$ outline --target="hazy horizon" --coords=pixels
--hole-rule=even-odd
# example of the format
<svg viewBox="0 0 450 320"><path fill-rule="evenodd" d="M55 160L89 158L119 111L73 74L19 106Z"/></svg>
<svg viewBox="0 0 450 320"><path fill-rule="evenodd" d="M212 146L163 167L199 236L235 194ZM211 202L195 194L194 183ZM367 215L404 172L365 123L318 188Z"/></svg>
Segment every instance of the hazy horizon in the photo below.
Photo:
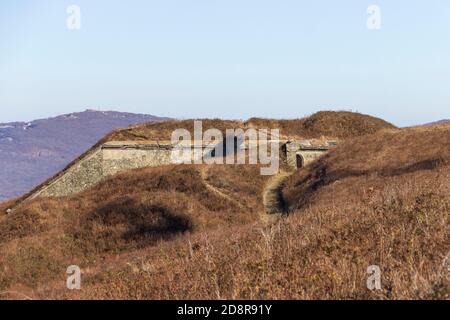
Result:
<svg viewBox="0 0 450 320"><path fill-rule="evenodd" d="M193 119L211 119L211 117L201 117L170 117L151 112L147 113L137 112L132 112L120 110L108 109L97 109L88 107L83 109L78 110L71 112L66 112L58 114L51 114L47 116L42 116L37 118L29 119L19 119L11 121L1 122L0 120L0 124L14 123L15 122L23 123L54 118L63 115L68 114L79 113L87 111L104 112L119 112L136 114L151 115L163 118L168 118L180 120ZM359 111L351 110L338 109L334 110L328 109L324 109L311 112L302 116L294 117L275 118L263 117L257 117L260 118L265 118L278 120L279 119L296 119L310 116L316 112L323 111L346 111L360 113ZM403 126L390 121L388 119L380 118L400 127L405 127L419 125L427 124L437 122L444 120L445 121L450 119L446 118L432 120L428 122L424 122L412 124L407 125ZM219 119L230 120L247 120L253 117L243 118L223 117ZM375 116L375 115L364 113L370 116Z"/></svg>
<svg viewBox="0 0 450 320"><path fill-rule="evenodd" d="M206 118L247 119L251 117L278 118L300 118L321 110L350 110L379 117L398 126L416 125L450 118L450 89L450 43L447 38L450 27L450 2L440 0L424 1L350 0L335 2L320 0L313 2L287 0L276 2L266 0L230 1L180 0L157 1L77 0L73 1L19 0L0 3L0 123L27 121L82 111L88 108L155 115L176 118ZM372 4L380 9L380 30L368 29L367 22L373 15L367 11ZM67 23L74 13L68 7L75 4L80 10L80 29L71 30Z"/></svg>

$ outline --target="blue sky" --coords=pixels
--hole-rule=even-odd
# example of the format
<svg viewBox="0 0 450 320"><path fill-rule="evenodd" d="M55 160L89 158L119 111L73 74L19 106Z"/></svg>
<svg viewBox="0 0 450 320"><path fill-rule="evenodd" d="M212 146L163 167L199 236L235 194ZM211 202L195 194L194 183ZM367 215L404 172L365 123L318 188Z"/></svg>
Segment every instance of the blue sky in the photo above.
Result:
<svg viewBox="0 0 450 320"><path fill-rule="evenodd" d="M215 117L245 119L253 116L283 118L301 117L319 110L353 110L381 117L400 126L422 123L450 117L450 2L446 0L371 0L344 0L340 1L262 0L74 0L70 1L38 0L0 1L0 122L34 119L83 110L87 108L145 113L181 118L200 117ZM66 26L66 7L73 4L81 7L81 30L71 31ZM368 5L377 4L381 10L381 30L369 30L366 25Z"/></svg>

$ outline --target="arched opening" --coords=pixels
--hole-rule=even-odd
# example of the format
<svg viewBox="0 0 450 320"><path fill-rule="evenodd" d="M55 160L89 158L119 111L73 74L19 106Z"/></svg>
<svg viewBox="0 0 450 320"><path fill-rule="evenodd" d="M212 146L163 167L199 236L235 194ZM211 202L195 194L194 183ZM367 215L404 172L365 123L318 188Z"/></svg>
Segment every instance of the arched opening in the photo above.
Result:
<svg viewBox="0 0 450 320"><path fill-rule="evenodd" d="M296 165L298 169L303 167L304 165L304 159L302 155L298 154L296 156Z"/></svg>

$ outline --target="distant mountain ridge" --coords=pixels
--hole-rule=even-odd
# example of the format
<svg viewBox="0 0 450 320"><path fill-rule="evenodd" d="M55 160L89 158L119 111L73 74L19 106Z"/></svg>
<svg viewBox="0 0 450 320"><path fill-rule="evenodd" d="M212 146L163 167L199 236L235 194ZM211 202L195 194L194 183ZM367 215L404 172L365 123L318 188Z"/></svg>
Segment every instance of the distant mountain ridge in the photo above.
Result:
<svg viewBox="0 0 450 320"><path fill-rule="evenodd" d="M21 195L29 190L60 170L81 153L88 149L106 134L114 129L126 127L130 125L154 121L160 121L168 119L151 115L127 113L122 112L86 110L82 112L66 114L51 118L25 122L0 123L0 201Z"/></svg>
<svg viewBox="0 0 450 320"><path fill-rule="evenodd" d="M434 125L445 124L450 122L450 119L445 119L441 120L425 124L426 125Z"/></svg>

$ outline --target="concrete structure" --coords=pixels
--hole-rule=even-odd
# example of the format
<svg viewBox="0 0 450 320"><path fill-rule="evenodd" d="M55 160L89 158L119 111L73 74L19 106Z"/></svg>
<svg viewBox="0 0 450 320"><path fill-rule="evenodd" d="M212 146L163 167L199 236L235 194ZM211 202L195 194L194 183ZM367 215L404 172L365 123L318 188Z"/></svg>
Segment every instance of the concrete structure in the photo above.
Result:
<svg viewBox="0 0 450 320"><path fill-rule="evenodd" d="M314 143L308 140L303 140L299 141L287 141L285 146L286 150L286 160L288 165L294 168L300 168L309 164L317 159L325 153L331 148L338 143L335 141L327 141L320 143Z"/></svg>
<svg viewBox="0 0 450 320"><path fill-rule="evenodd" d="M116 142L112 141L104 144L97 148L91 150L64 170L29 194L25 199L33 199L37 197L64 196L80 192L94 185L106 177L126 170L145 167L154 167L172 164L171 154L174 148L170 141L134 141ZM315 143L309 140L297 141L291 140L278 141L281 149L280 158L293 168L300 168L310 163L328 151L336 143L332 141L320 143ZM193 156L214 157L211 146L207 146L201 143L183 144L183 148L189 148ZM242 148L248 149L251 144L247 141Z"/></svg>
<svg viewBox="0 0 450 320"><path fill-rule="evenodd" d="M170 141L115 141L108 142L95 149L91 150L47 182L35 189L26 199L33 199L37 197L65 196L80 192L94 185L105 178L123 171L133 169L145 167L155 167L165 165L172 164L171 153L172 155L173 146ZM191 149L192 157L194 157L194 149L200 150L203 153L207 153L209 149L204 145L200 143L193 143L182 147Z"/></svg>

